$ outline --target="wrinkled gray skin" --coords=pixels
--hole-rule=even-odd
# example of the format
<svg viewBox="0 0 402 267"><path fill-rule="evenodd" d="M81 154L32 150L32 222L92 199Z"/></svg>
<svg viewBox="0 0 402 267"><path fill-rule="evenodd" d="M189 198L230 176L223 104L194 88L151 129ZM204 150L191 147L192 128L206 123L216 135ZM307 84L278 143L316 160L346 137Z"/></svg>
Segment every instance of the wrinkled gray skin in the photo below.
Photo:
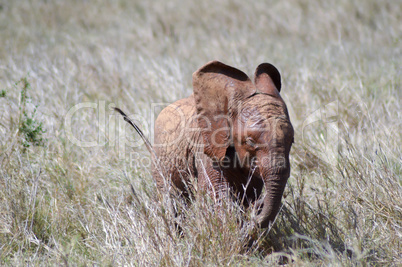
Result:
<svg viewBox="0 0 402 267"><path fill-rule="evenodd" d="M170 105L163 110L156 120L154 150L159 163L153 165L153 175L160 189L165 190L173 184L183 196L191 196L191 188L195 188L190 177L196 177L198 190L205 190L211 193L218 201L229 193L247 207L259 200L260 211L255 220L260 227L268 227L274 220L279 210L284 189L290 173L289 156L294 134L285 103L280 96L281 82L280 74L275 67L267 63L262 64L256 69L254 85L243 72L219 62L213 61L203 66L193 74L193 82L194 94ZM260 197L264 185L267 195Z"/></svg>

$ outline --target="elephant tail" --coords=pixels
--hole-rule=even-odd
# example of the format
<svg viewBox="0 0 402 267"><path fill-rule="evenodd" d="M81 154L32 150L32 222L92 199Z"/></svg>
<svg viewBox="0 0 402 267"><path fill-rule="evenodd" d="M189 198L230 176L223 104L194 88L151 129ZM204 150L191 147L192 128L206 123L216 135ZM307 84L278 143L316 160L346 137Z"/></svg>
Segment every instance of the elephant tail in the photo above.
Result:
<svg viewBox="0 0 402 267"><path fill-rule="evenodd" d="M154 155L155 159L157 159L156 154L151 144L142 131L121 109L114 107L114 110L118 112L123 116L124 120L130 124L136 131L140 136L144 142L145 145L147 149L153 157Z"/></svg>
<svg viewBox="0 0 402 267"><path fill-rule="evenodd" d="M114 107L114 110L121 114L126 122L128 122L136 131L140 136L144 142L145 145L148 151L149 151L153 158L156 170L160 173L161 176L163 176L164 171L163 173L164 168L160 163L159 159L156 154L151 144L142 131L121 109Z"/></svg>

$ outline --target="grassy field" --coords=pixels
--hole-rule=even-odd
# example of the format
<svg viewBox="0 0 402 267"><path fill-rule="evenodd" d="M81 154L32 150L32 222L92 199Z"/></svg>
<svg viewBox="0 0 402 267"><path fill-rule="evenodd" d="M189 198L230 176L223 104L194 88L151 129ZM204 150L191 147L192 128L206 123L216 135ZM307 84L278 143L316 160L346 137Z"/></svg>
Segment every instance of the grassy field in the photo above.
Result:
<svg viewBox="0 0 402 267"><path fill-rule="evenodd" d="M238 0L208 1L161 1L98 0L90 1L0 0L0 265L60 265L211 266L312 265L379 265L396 266L402 264L402 81L402 1L367 1L309 1L303 0L246 2ZM248 245L249 228L238 221L247 222L253 215L228 201L225 211L217 214L209 197L200 195L191 207L185 207L179 199L174 202L186 217L181 221L183 236L177 235L174 229L174 217L168 206L169 196L159 196L149 171L149 155L139 138L109 107L118 106L132 115L152 140L152 123L163 106L192 93L191 73L213 58L236 67L251 75L258 64L270 61L282 74L282 95L287 104L295 132L295 143L291 152L291 173L283 201L283 207L272 229L251 233L259 240Z"/></svg>

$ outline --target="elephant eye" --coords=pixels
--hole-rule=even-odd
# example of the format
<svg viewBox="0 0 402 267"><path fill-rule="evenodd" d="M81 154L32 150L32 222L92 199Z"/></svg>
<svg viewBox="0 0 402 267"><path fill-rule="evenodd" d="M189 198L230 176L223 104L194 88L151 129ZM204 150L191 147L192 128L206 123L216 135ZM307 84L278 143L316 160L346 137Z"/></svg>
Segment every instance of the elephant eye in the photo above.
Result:
<svg viewBox="0 0 402 267"><path fill-rule="evenodd" d="M252 147L256 147L256 143L251 137L247 137L246 140L246 144Z"/></svg>

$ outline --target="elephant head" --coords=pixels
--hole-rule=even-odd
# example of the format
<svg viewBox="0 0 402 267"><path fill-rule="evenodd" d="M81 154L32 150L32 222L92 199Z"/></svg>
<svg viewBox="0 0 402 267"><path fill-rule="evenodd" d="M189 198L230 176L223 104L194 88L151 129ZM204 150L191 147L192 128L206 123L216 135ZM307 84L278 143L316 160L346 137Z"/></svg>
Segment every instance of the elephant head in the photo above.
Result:
<svg viewBox="0 0 402 267"><path fill-rule="evenodd" d="M262 200L262 207L257 217L257 222L260 227L267 227L274 219L279 211L281 200L286 183L290 173L289 156L294 134L285 103L279 93L281 89L281 79L279 71L272 64L264 63L256 68L254 85L247 75L241 71L217 61L213 61L206 64L193 74L193 84L198 120L204 147L204 153L210 157L217 164L224 159L229 146L234 147L238 161L246 171L254 168L255 173L263 180L266 193Z"/></svg>

